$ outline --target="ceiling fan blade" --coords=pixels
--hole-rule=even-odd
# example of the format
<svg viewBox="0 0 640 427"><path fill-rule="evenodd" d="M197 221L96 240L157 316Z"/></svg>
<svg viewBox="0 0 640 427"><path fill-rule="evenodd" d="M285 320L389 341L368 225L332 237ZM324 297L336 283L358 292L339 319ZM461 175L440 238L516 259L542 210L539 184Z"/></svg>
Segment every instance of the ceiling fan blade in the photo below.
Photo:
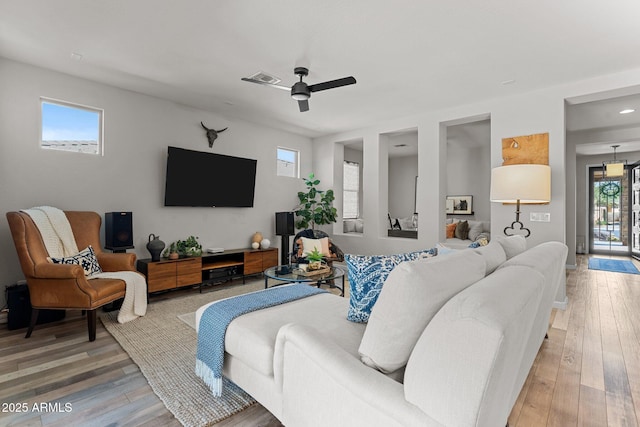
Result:
<svg viewBox="0 0 640 427"><path fill-rule="evenodd" d="M309 110L309 105L308 100L299 100L298 103L300 111L301 112L305 112Z"/></svg>
<svg viewBox="0 0 640 427"><path fill-rule="evenodd" d="M309 85L308 88L310 92L316 92L320 91L339 87L354 84L356 83L356 79L351 76L347 77L330 81L319 83L313 85Z"/></svg>
<svg viewBox="0 0 640 427"><path fill-rule="evenodd" d="M266 86L272 87L283 90L289 91L292 89L289 87L283 86L275 84L268 83L258 80L247 78L241 78L242 81L244 81L258 84Z"/></svg>

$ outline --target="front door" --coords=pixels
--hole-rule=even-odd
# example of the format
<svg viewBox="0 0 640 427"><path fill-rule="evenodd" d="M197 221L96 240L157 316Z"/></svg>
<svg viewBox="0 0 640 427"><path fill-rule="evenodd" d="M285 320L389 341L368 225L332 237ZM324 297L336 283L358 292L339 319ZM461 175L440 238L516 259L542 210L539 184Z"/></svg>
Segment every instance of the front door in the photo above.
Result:
<svg viewBox="0 0 640 427"><path fill-rule="evenodd" d="M590 204L591 208L590 219L590 252L626 255L630 253L629 236L629 196L628 175L626 169L624 175L620 177L606 177L601 167L591 167L590 172ZM640 248L640 236L639 238L639 250Z"/></svg>
<svg viewBox="0 0 640 427"><path fill-rule="evenodd" d="M640 166L636 166L632 168L631 175L632 179L631 224L632 235L631 240L631 253L634 258L640 259Z"/></svg>

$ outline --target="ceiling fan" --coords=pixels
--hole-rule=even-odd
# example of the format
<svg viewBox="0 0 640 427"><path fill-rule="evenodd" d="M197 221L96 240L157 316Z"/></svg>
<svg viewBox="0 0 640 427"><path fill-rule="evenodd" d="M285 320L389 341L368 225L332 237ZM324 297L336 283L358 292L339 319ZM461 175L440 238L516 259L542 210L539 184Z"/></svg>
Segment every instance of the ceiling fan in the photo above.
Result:
<svg viewBox="0 0 640 427"><path fill-rule="evenodd" d="M303 77L308 76L309 70L304 67L296 67L293 72L301 79L291 87L282 86L277 84L279 80L270 81L256 78L256 76L242 78L241 80L249 82L273 87L284 90L290 91L292 98L298 101L300 112L304 112L309 110L308 100L312 92L316 92L348 85L355 84L357 80L352 76L310 85L303 81Z"/></svg>

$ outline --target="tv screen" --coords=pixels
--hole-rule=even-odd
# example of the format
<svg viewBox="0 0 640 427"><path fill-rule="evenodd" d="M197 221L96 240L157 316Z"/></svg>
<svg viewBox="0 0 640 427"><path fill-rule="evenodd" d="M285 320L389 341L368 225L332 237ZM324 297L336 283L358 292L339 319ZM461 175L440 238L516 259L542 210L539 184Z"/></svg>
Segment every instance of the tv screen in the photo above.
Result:
<svg viewBox="0 0 640 427"><path fill-rule="evenodd" d="M220 207L253 207L257 160L196 151L174 147L168 147L168 151L165 188L165 206Z"/></svg>

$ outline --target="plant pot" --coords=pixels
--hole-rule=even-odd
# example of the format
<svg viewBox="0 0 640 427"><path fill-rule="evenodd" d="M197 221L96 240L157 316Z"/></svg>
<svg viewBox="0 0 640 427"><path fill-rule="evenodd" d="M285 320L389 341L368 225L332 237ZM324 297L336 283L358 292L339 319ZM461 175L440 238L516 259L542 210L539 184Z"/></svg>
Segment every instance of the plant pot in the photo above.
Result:
<svg viewBox="0 0 640 427"><path fill-rule="evenodd" d="M320 261L311 261L310 263L309 261L308 267L307 269L311 271L317 270L321 268L322 266L322 262Z"/></svg>
<svg viewBox="0 0 640 427"><path fill-rule="evenodd" d="M177 252L174 252L170 253L168 257L170 260L174 260L179 258L179 254Z"/></svg>

